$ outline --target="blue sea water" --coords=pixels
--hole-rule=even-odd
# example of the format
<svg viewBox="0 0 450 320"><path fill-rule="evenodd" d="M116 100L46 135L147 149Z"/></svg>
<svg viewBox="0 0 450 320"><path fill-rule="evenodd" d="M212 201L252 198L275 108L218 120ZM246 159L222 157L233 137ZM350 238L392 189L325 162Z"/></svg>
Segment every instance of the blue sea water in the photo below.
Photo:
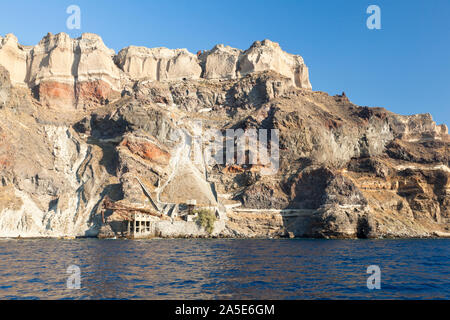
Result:
<svg viewBox="0 0 450 320"><path fill-rule="evenodd" d="M450 239L422 240L318 240L296 239L260 240L252 239L184 239L118 240L79 239L75 240L37 239L25 240L3 239L0 243L0 299L7 299L450 299ZM367 289L367 268L371 265L378 265L381 271L381 288L372 290ZM80 267L80 289L67 289L67 279L72 275L66 271L71 264Z"/></svg>

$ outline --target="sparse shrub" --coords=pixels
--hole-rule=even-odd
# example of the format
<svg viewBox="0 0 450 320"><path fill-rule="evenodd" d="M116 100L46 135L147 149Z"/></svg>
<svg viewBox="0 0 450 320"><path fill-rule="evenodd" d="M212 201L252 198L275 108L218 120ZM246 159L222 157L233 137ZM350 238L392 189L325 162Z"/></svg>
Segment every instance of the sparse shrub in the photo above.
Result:
<svg viewBox="0 0 450 320"><path fill-rule="evenodd" d="M211 210L203 209L199 209L194 211L194 213L197 213L197 217L195 219L196 223L200 226L202 227L210 234L212 233L214 228L214 224L217 219L215 214Z"/></svg>

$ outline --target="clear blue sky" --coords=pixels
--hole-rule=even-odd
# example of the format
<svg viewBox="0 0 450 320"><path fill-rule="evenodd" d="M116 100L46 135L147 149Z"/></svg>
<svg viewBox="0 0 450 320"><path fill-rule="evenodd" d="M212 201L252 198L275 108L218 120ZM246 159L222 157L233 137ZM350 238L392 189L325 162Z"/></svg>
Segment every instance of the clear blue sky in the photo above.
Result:
<svg viewBox="0 0 450 320"><path fill-rule="evenodd" d="M0 6L0 34L14 33L22 44L34 45L48 32L56 33L64 31L75 37L84 32L92 32L101 35L106 45L117 51L129 45L140 45L150 47L163 46L171 48L186 48L192 52L211 48L217 43L222 43L246 50L253 41L267 38L280 43L283 49L291 53L302 55L310 70L310 79L314 90L321 90L333 95L344 91L354 103L361 105L380 106L401 114L423 113L429 112L438 123L450 124L450 0L373 0L369 1L359 0L294 0L266 1L262 0L154 1L103 1L61 0L45 1L3 0ZM71 31L66 28L66 7L76 3L81 9L81 30ZM366 8L373 3L381 8L381 30L369 30L366 26Z"/></svg>

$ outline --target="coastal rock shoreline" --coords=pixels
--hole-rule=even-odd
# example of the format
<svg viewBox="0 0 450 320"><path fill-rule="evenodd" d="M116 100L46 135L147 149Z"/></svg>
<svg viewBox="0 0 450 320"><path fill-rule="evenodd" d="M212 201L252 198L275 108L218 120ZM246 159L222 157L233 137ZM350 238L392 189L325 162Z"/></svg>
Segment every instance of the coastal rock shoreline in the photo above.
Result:
<svg viewBox="0 0 450 320"><path fill-rule="evenodd" d="M161 237L224 238L318 238L341 239L368 238L450 238L450 140L447 125L437 125L429 114L403 116L378 107L356 106L344 93L333 96L311 89L308 69L302 57L284 52L278 44L269 40L257 41L246 51L221 45L193 54L184 49L128 47L117 54L106 46L98 35L84 34L76 40L63 33L44 37L37 46L22 46L12 34L0 38L0 238L73 238L84 237L119 238L130 230L130 222L144 214L145 221L133 235L139 238ZM277 130L279 154L276 171L261 155L257 163L249 163L250 154L258 152L250 144L245 147L246 163L208 163L206 151L214 140L205 133L241 130ZM202 210L213 214L211 231L199 222L198 216ZM224 142L222 152L230 145Z"/></svg>

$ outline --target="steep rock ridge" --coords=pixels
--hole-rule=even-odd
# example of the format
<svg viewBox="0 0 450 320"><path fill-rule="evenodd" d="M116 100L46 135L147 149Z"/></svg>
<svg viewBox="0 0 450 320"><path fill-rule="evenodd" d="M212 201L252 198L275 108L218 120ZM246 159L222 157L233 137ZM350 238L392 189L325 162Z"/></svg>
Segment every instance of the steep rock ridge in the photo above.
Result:
<svg viewBox="0 0 450 320"><path fill-rule="evenodd" d="M35 122L27 116L23 116L19 123L11 123L7 120L2 121L2 131L6 137L5 142L16 147L9 150L9 162L4 162L1 171L2 178L0 204L1 209L0 222L1 237L48 237L71 236L94 236L97 232L93 227L96 223L91 214L95 210L105 184L106 175L103 168L99 166L100 154L96 147L92 147L81 141L75 132L67 126L49 124L41 126L37 134L32 134ZM10 128L17 125L14 131Z"/></svg>
<svg viewBox="0 0 450 320"><path fill-rule="evenodd" d="M311 89L311 85L309 81L309 74L308 69L301 56L289 54L283 51L278 43L267 40L254 42L248 50L244 51L227 46L221 45L216 45L212 50L204 52L199 56L203 66L203 77L207 79L233 79L243 77L249 74L257 72L262 72L271 70L289 78L294 86L301 88Z"/></svg>
<svg viewBox="0 0 450 320"><path fill-rule="evenodd" d="M132 46L122 49L116 56L114 51L106 47L101 38L96 34L84 33L79 39L71 39L65 32L54 35L49 33L34 47L21 46L14 35L10 34L0 40L0 62L9 71L12 84L18 86L29 87L42 104L52 107L70 109L75 107L88 108L97 104L105 104L119 97L121 93L138 80L165 81L177 81L185 79L230 79L244 76L251 73L272 70L289 77L294 85L303 88L311 88L308 78L308 70L301 57L284 53L278 44L267 40L255 42L247 51L243 51L219 45L212 50L197 56L184 49L150 48Z"/></svg>
<svg viewBox="0 0 450 320"><path fill-rule="evenodd" d="M10 34L1 40L0 51L0 62L9 71L11 79L13 85L23 86L31 88L40 101L45 105L60 108L72 108L76 106L88 106L93 103L98 103L118 96L121 91L121 79L120 71L112 60L114 51L106 47L99 36L85 33L78 39L71 39L65 32L54 35L49 33L35 47L26 47L19 45L16 38Z"/></svg>
<svg viewBox="0 0 450 320"><path fill-rule="evenodd" d="M92 34L84 34L78 39L71 39L67 34L61 33L54 36L50 34L43 38L40 43L30 51L30 64L28 84L36 90L41 101L48 105L88 105L91 101L95 103L102 103L116 95L121 91L120 72L111 60L115 52L107 48L99 36Z"/></svg>
<svg viewBox="0 0 450 320"><path fill-rule="evenodd" d="M242 53L242 50L237 49L219 44L209 51L200 55L199 58L202 62L204 71L202 76L207 79L233 79L237 78L238 74L238 62L240 57Z"/></svg>
<svg viewBox="0 0 450 320"><path fill-rule="evenodd" d="M115 52L106 47L99 36L92 34L84 34L78 39L71 39L67 34L62 33L55 35L48 34L41 42L30 51L27 83L36 93L40 101L48 106L59 107L85 106L94 103L103 103L121 92L120 72L111 60Z"/></svg>
<svg viewBox="0 0 450 320"><path fill-rule="evenodd" d="M173 50L165 48L148 48L131 46L121 50L115 58L116 64L132 78L137 80L144 79L160 81L169 80L199 79L202 71L196 56L185 49L177 49Z"/></svg>
<svg viewBox="0 0 450 320"><path fill-rule="evenodd" d="M18 39L12 34L7 34L4 38L0 38L0 60L2 65L8 70L10 74L10 78L13 85L24 85L27 77L27 62L29 50L18 43Z"/></svg>
<svg viewBox="0 0 450 320"><path fill-rule="evenodd" d="M445 124L437 125L434 122L430 114L416 114L418 115L407 116L403 116L397 115L392 118L393 126L395 130L396 135L400 138L407 141L416 141L429 139L430 140L439 140L443 138L448 132L448 128Z"/></svg>
<svg viewBox="0 0 450 320"><path fill-rule="evenodd" d="M86 34L77 40L61 34L47 36L36 47L22 47L12 35L0 39L0 183L0 237L65 236L120 236L124 214L148 210L158 211L159 216L153 216L154 235L164 237L202 237L211 236L193 221L184 221L178 216L187 200L196 200L199 207L215 209L217 218L212 237L324 237L328 238L383 237L439 237L450 236L450 139L447 126L436 124L429 114L401 116L380 108L361 107L353 104L344 94L334 96L310 90L302 58L283 53L278 45L269 41L257 42L245 51L219 45L197 56L180 49L128 47L115 56L96 35ZM206 133L209 128L223 133L227 129L279 129L279 169L268 176L264 171L270 164L208 163L205 152L214 139ZM25 60L25 73L11 67L22 66ZM113 210L106 203L116 204L122 210ZM246 146L245 153L255 152L251 146ZM226 144L212 152L224 152Z"/></svg>
<svg viewBox="0 0 450 320"><path fill-rule="evenodd" d="M437 126L428 115L400 116L379 108L358 107L351 103L345 95L329 96L325 93L299 89L292 86L289 79L270 72L224 82L199 83L195 82L169 83L144 82L136 84L133 98L150 106L154 104L152 114L168 114L175 121L162 126L162 119L149 121L162 128L193 127L192 120L203 119L203 125L223 130L227 128L277 128L280 132L280 168L276 175L261 176L261 167L253 165L218 165L206 168L207 181L214 184L218 199L227 208L226 228L216 234L220 236L252 237L283 236L334 237L423 237L448 235L449 227L448 213L449 137L445 125ZM197 186L202 185L186 174L184 178L171 185L169 195L175 203L179 194L183 198L195 197L201 203ZM165 185L170 173L154 163L150 190L158 189L158 185ZM130 181L124 188L129 189L143 197L138 184ZM141 122L145 117L136 106L131 114L140 115L127 123ZM170 145L177 150L161 132L152 130L152 134L163 138L162 145ZM410 189L403 186L419 183L422 187ZM196 191L186 197L184 193L187 188ZM405 175L408 169L416 170L414 174ZM405 123L409 131L409 136L405 136ZM129 167L138 168L137 164L129 163Z"/></svg>
<svg viewBox="0 0 450 320"><path fill-rule="evenodd" d="M170 80L197 79L201 77L207 79L231 79L240 78L252 73L272 70L291 79L292 84L300 88L311 89L308 71L302 57L283 52L279 44L268 40L254 42L248 50L244 51L222 45L217 45L211 50L202 52L198 57L190 53L185 49L172 50L164 48L149 49L144 47L129 47L121 50L115 59L117 65L133 79L146 79L159 81Z"/></svg>
<svg viewBox="0 0 450 320"><path fill-rule="evenodd" d="M265 40L261 42L256 41L248 50L244 52L239 60L239 65L238 72L240 76L244 76L250 73L271 70L275 71L291 79L294 85L300 88L304 88L311 89L311 85L309 81L308 69L305 64L302 57L289 54L283 51L282 50L278 43L273 42L269 40Z"/></svg>

